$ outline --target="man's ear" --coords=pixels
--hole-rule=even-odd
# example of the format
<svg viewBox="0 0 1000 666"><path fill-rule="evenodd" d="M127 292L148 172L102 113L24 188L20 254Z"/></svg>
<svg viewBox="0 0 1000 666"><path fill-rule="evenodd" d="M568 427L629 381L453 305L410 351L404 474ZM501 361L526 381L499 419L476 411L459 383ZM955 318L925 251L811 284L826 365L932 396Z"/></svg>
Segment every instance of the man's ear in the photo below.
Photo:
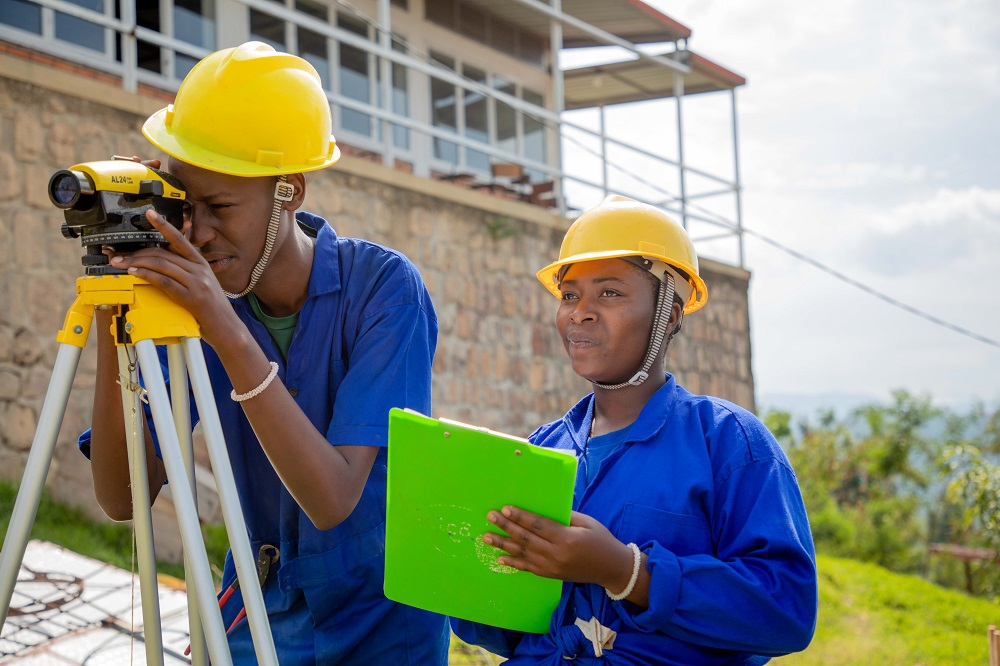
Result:
<svg viewBox="0 0 1000 666"><path fill-rule="evenodd" d="M287 182L295 188L291 200L284 204L285 209L293 212L299 209L302 205L304 200L306 187L304 174L300 173L294 173L287 176Z"/></svg>
<svg viewBox="0 0 1000 666"><path fill-rule="evenodd" d="M670 335L674 335L681 330L683 319L683 306L676 298L672 304L670 316L667 329Z"/></svg>

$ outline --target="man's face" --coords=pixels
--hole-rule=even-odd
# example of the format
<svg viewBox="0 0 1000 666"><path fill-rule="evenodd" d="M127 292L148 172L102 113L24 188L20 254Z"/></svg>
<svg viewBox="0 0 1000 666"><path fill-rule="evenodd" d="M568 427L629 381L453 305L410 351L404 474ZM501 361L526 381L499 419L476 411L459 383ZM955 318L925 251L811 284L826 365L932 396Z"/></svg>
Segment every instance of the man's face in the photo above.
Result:
<svg viewBox="0 0 1000 666"><path fill-rule="evenodd" d="M655 307L655 288L641 269L621 259L605 259L575 263L569 267L560 284L562 299L557 315L557 328L575 372L586 379L603 383L616 383L628 380L642 364L649 342Z"/></svg>
<svg viewBox="0 0 1000 666"><path fill-rule="evenodd" d="M238 177L210 171L170 158L167 171L181 179L187 194L186 220L190 222L188 236L191 242L209 263L222 288L235 293L242 291L249 282L253 268L263 252L267 226L273 205L273 196L276 179L272 177Z"/></svg>

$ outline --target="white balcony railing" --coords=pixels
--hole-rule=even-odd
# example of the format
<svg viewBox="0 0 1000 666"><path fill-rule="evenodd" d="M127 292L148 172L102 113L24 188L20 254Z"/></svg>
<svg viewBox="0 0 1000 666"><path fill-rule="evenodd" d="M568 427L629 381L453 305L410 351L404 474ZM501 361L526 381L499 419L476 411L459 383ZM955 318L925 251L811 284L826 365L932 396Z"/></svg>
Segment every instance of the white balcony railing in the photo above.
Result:
<svg viewBox="0 0 1000 666"><path fill-rule="evenodd" d="M552 77L548 108L439 64L429 51L413 45L390 24L390 0L376 0L376 17L362 15L356 9L331 3L326 20L296 8L298 3L267 0L220 0L203 2L204 13L194 15L166 0L155 1L159 29L139 25L137 7L148 13L154 2L126 0L110 0L10 0L0 16L0 39L120 77L124 89L135 92L140 84L175 92L190 65L215 50L252 38L247 21L230 14L247 12L272 22L286 49L294 53L299 29L326 40L329 55L328 92L336 123L346 109L370 120L368 135L335 126L339 142L379 155L384 164L407 161L415 173L426 177L463 175L486 186L497 179L483 163L516 165L534 181L534 191L552 189L551 206L570 215L600 194L615 191L657 204L678 215L698 243L729 243L718 254L721 260L743 266L735 92L732 97L733 180L684 164L680 104L683 94L677 96L678 155L676 159L607 136L602 106L598 128L573 121L574 112L557 113L553 108L562 108L562 74ZM336 54L343 45L364 53L367 58L367 101L346 95L337 78ZM448 100L459 117L452 128L431 123L430 83L433 78L455 88L455 100ZM465 136L461 99L489 100L489 141ZM516 141L502 146L495 139L499 104L520 116ZM596 39L628 48L629 44L546 5L537 9L556 23L561 21L591 31ZM541 127L545 158L525 154L522 123L529 121ZM395 111L392 67L403 68L406 113ZM667 56L649 56L633 46L632 51L655 62L664 60L665 76L682 77L685 67ZM366 25L367 37L338 25L336 17L345 12ZM444 160L433 151L434 140L455 146L456 160ZM197 39L178 37L190 22L204 22ZM398 27L411 29L424 19L396 13ZM154 65L140 63L140 47L160 54ZM575 151L593 159L566 164L561 156ZM729 199L730 216L705 202ZM691 193L685 184L694 179L708 186ZM531 200L532 182L521 183L523 198ZM457 157L476 154L478 164ZM535 0L519 0L525 7L534 8ZM401 131L409 138L398 145ZM673 181L677 191L663 185Z"/></svg>

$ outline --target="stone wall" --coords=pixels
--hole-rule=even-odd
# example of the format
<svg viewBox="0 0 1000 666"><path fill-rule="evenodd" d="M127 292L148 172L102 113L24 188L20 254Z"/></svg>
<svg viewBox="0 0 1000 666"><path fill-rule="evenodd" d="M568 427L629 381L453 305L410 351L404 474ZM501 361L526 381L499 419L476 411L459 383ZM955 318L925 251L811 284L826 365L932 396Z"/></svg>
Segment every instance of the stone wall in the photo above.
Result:
<svg viewBox="0 0 1000 666"><path fill-rule="evenodd" d="M523 435L560 415L590 389L572 373L554 329L555 300L534 278L535 271L556 257L567 222L541 209L418 177L347 156L336 167L308 176L306 209L327 217L340 234L361 236L398 248L415 262L429 286L440 321L440 339L434 366L434 414ZM0 476L20 480L56 355L56 334L73 299L75 279L82 274L79 243L60 236L61 213L50 204L45 191L51 173L81 161L104 159L113 154L152 155L139 129L146 115L164 101L133 96L99 82L84 82L0 55L5 75L0 77ZM708 261L702 268L712 298L708 307L687 319L683 333L670 347L671 364L682 383L692 390L723 396L754 409L747 302L748 272ZM89 422L96 360L92 341L82 355L47 484L55 497L88 507L96 516L89 470L75 447L76 436Z"/></svg>

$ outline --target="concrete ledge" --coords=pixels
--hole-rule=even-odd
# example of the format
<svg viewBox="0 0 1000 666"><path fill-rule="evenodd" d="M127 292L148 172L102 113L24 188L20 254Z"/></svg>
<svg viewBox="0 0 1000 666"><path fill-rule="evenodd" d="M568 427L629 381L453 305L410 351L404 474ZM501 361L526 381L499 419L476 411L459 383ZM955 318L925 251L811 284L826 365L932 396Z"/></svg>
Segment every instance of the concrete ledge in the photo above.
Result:
<svg viewBox="0 0 1000 666"><path fill-rule="evenodd" d="M561 216L542 208L517 201L498 198L425 177L418 176L346 154L333 168L343 172L454 203L560 230L568 229L570 222ZM146 94L126 92L121 86L58 68L48 63L0 53L0 71L8 78L131 113L144 118L164 107L167 102L163 99Z"/></svg>
<svg viewBox="0 0 1000 666"><path fill-rule="evenodd" d="M165 106L166 102L161 99L127 92L119 85L114 85L91 77L81 76L70 71L65 71L44 63L0 53L0 71L5 77L57 92L146 117Z"/></svg>
<svg viewBox="0 0 1000 666"><path fill-rule="evenodd" d="M487 195L448 183L390 168L366 159L345 155L331 168L353 175L464 206L533 223L543 227L564 231L570 226L571 221L560 215L534 205ZM164 107L166 102L162 99L141 93L131 93L116 85L56 68L49 64L0 53L0 72L12 79L135 114L144 118ZM711 270L748 281L750 274L743 269L706 259L701 262Z"/></svg>
<svg viewBox="0 0 1000 666"><path fill-rule="evenodd" d="M699 270L706 270L744 281L749 281L751 277L751 272L743 268L723 263L715 260L704 258L699 258Z"/></svg>
<svg viewBox="0 0 1000 666"><path fill-rule="evenodd" d="M570 226L571 221L557 214L533 205L517 201L495 197L430 178L416 175L395 169L391 169L367 160L346 155L330 169L337 170L392 186L401 188L453 203L530 222L541 226L564 231Z"/></svg>

